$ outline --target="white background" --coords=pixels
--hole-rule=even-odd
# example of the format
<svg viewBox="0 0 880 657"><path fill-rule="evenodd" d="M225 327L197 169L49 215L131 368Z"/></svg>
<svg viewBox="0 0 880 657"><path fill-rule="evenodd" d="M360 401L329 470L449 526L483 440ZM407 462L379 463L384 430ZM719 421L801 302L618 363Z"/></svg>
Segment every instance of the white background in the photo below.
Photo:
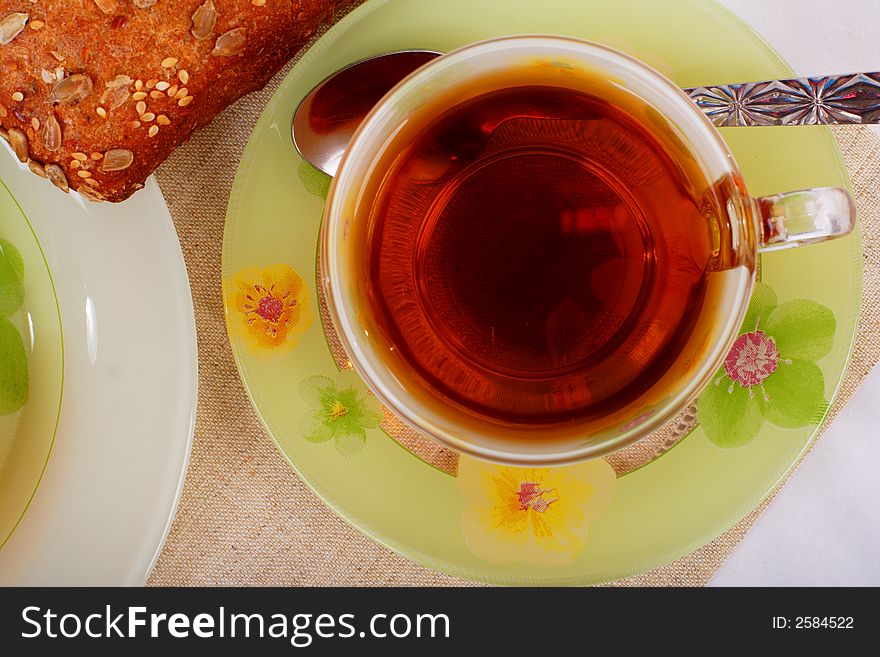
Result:
<svg viewBox="0 0 880 657"><path fill-rule="evenodd" d="M857 394L826 432L808 457L709 584L714 586L757 585L880 585L880 369L876 367ZM757 30L801 75L880 71L880 0L720 0Z"/></svg>

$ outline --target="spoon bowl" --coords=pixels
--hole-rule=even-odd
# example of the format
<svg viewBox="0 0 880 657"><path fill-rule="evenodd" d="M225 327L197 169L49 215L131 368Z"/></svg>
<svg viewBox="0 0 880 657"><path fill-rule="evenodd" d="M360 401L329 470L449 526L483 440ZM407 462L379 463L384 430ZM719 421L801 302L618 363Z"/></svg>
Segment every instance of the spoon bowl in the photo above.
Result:
<svg viewBox="0 0 880 657"><path fill-rule="evenodd" d="M304 159L320 170L332 176L336 174L341 158L357 128L369 112L387 92L416 69L439 56L442 53L426 50L407 50L388 53L358 61L338 71L317 85L301 102L294 114L291 129L294 146Z"/></svg>

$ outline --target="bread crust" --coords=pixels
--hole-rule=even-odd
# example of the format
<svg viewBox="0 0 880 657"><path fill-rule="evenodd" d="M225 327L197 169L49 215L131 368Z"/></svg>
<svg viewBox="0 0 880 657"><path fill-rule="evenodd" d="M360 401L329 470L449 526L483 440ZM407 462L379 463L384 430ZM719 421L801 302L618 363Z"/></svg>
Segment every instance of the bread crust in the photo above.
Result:
<svg viewBox="0 0 880 657"><path fill-rule="evenodd" d="M262 87L288 61L345 0L62 0L0 0L0 132L23 161L30 161L31 170L64 188L65 183L92 200L123 201L143 186L146 179L172 151L239 97Z"/></svg>

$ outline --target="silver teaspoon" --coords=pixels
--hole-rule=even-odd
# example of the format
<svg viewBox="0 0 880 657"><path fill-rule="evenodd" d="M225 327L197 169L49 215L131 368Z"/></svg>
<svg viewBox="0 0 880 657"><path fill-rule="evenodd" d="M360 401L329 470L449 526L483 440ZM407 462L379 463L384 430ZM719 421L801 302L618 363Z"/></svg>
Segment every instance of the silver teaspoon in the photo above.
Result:
<svg viewBox="0 0 880 657"><path fill-rule="evenodd" d="M855 124L880 124L880 72L785 79L690 88L683 90L717 127ZM336 174L341 159L356 129L375 104L402 79L442 53L425 50L407 50L378 55L356 62L336 72L317 85L301 102L294 113L291 130L294 146L303 158L318 169L332 176Z"/></svg>

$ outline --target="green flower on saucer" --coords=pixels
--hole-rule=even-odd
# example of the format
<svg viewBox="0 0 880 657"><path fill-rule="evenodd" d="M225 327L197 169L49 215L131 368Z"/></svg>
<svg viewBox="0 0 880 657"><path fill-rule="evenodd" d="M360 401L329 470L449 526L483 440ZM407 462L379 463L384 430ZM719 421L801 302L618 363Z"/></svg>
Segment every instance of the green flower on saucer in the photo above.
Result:
<svg viewBox="0 0 880 657"><path fill-rule="evenodd" d="M333 440L336 450L344 456L350 456L361 450L366 442L366 429L377 428L383 417L381 404L368 391L364 384L351 368L340 370L334 381L324 376L312 376L303 381L299 392L310 407L310 413L301 419L300 428L305 439L310 442L321 443Z"/></svg>
<svg viewBox="0 0 880 657"><path fill-rule="evenodd" d="M7 240L0 238L0 317L9 317L15 313L23 303L25 291L23 282L24 274L24 267L22 258L18 250Z"/></svg>
<svg viewBox="0 0 880 657"><path fill-rule="evenodd" d="M716 377L699 398L697 405L697 419L709 440L718 447L731 448L743 446L755 438L765 420L781 428L796 428L819 422L826 409L824 375L815 362L825 356L831 349L836 328L835 316L827 306L805 299L797 299L778 304L776 292L769 286L758 281L739 336L733 345Z"/></svg>
<svg viewBox="0 0 880 657"><path fill-rule="evenodd" d="M312 194L326 200L332 178L311 165L307 161L302 161L299 166L297 172L299 179L307 191Z"/></svg>
<svg viewBox="0 0 880 657"><path fill-rule="evenodd" d="M26 403L28 396L28 367L26 351L19 330L7 319L15 315L23 303L25 293L23 260L18 250L8 241L0 238L0 416L15 413Z"/></svg>

